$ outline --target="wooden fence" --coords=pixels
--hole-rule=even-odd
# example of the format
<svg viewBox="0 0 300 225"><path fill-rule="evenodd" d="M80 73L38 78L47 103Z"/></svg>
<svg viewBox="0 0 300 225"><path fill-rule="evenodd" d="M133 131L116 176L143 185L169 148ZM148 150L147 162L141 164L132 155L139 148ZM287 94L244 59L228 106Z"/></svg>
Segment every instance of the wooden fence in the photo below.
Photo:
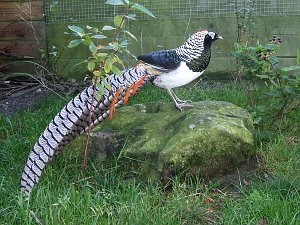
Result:
<svg viewBox="0 0 300 225"><path fill-rule="evenodd" d="M30 70L30 66L20 63L16 66L15 64L6 65L10 62L15 61L33 60L34 61L39 60L41 55L39 49L46 49L46 31L44 17L44 1L38 0L20 0L1 0L0 5L0 72L5 72Z"/></svg>

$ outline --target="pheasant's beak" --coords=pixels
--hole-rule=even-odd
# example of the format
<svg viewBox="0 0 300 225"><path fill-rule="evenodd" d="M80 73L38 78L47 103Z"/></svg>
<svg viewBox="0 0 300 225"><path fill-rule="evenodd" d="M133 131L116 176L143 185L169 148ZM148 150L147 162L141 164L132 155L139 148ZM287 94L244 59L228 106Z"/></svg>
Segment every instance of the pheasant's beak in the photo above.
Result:
<svg viewBox="0 0 300 225"><path fill-rule="evenodd" d="M219 35L217 35L216 39L220 39L223 40L223 37Z"/></svg>

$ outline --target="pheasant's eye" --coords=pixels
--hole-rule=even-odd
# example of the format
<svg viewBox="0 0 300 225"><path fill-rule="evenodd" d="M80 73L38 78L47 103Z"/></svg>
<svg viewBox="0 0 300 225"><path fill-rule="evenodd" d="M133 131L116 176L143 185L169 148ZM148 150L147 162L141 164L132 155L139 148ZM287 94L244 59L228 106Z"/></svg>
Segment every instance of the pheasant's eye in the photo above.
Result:
<svg viewBox="0 0 300 225"><path fill-rule="evenodd" d="M214 32L210 32L208 33L211 38L214 39L215 39L215 33Z"/></svg>

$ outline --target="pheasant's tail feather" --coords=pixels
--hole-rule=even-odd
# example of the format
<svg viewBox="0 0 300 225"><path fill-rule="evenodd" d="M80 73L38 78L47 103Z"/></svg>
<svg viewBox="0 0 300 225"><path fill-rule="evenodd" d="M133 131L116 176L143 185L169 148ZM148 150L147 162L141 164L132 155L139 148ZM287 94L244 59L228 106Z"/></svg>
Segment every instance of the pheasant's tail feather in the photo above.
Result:
<svg viewBox="0 0 300 225"><path fill-rule="evenodd" d="M93 100L94 92L94 85L87 88L68 103L53 119L41 135L29 154L28 158L21 176L21 190L28 196L35 184L37 184L44 168L55 155L57 155L62 148L71 141L89 128L89 118L90 108L92 108L91 121L90 127L95 126L108 117L112 118L115 109L126 103L130 97L134 95L138 88L145 82L150 79L152 75L144 67L141 66L129 69L123 72L121 76L111 75L103 82L108 82L111 86L111 91L105 88L105 92L100 101L95 98Z"/></svg>
<svg viewBox="0 0 300 225"><path fill-rule="evenodd" d="M87 119L89 111L89 106L91 102L93 89L92 87L87 88L66 105L52 120L40 137L32 149L30 153L24 169L23 173L21 177L21 188L25 193L29 193L33 187L38 181L43 169L52 158L57 155L60 149L80 134L85 128L88 124Z"/></svg>
<svg viewBox="0 0 300 225"><path fill-rule="evenodd" d="M111 119L112 121L113 115L115 112L115 104L116 104L121 91L120 87L119 90L118 88L113 98L109 108L110 108L109 117L110 121Z"/></svg>

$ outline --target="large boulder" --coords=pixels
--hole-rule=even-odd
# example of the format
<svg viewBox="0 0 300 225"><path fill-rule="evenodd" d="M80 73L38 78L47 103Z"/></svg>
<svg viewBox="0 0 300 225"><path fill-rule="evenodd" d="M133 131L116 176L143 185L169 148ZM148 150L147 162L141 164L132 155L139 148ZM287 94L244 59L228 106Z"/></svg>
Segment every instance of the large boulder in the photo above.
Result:
<svg viewBox="0 0 300 225"><path fill-rule="evenodd" d="M246 162L249 158L255 154L254 143L254 130L251 116L248 112L237 106L228 102L214 101L193 102L194 108L187 108L181 112L171 103L157 103L141 104L119 108L112 122L106 121L93 130L92 139L93 148L91 153L97 157L106 160L113 156L121 160L125 170L137 172L143 178L167 179L175 174L185 175L186 174L200 175L202 177L215 177L231 170Z"/></svg>

